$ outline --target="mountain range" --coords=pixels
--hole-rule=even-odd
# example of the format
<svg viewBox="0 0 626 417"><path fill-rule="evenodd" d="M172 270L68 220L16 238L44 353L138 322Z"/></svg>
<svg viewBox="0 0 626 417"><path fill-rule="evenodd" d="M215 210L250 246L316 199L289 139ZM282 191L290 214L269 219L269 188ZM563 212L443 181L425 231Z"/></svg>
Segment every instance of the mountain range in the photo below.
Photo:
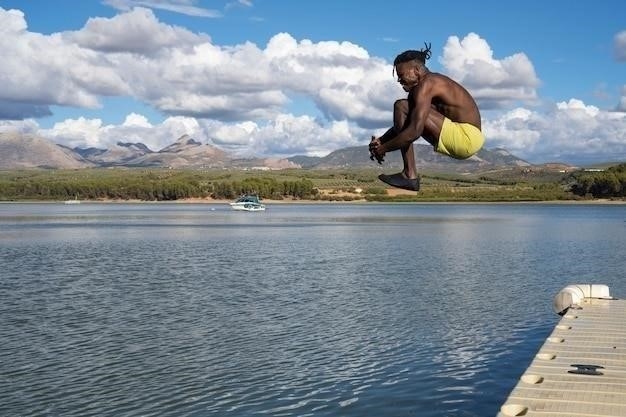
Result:
<svg viewBox="0 0 626 417"><path fill-rule="evenodd" d="M44 168L51 169L72 169L102 167L144 167L212 169L221 168L258 169L313 168L317 169L375 167L376 163L370 160L367 146L348 147L336 150L323 157L315 157L299 155L285 158L238 158L212 145L200 143L188 135L183 135L171 144L157 151L153 151L142 143L119 142L109 149L91 148L71 148L55 143L38 135L0 132L0 170ZM434 171L475 172L502 167L531 167L530 163L513 155L504 149L483 149L467 160L457 160L435 153L430 145L416 144L415 149L417 167ZM383 166L403 166L399 152L388 153Z"/></svg>

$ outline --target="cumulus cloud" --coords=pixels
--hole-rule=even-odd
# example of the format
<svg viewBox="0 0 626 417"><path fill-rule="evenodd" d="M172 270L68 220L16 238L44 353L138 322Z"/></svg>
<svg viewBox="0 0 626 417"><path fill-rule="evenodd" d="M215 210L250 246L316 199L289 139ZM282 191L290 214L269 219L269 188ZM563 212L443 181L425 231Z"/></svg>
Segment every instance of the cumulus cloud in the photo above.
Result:
<svg viewBox="0 0 626 417"><path fill-rule="evenodd" d="M559 102L549 111L545 113L520 108L509 111L484 123L483 128L487 141L487 147L502 147L517 155L534 162L567 161L589 162L625 158L626 154L626 114L599 110L596 106L586 105L578 99L571 99L566 102Z"/></svg>
<svg viewBox="0 0 626 417"><path fill-rule="evenodd" d="M0 119L19 119L49 114L49 106L53 105L95 108L99 105L99 95L122 95L130 93L128 87L106 57L64 41L59 34L47 36L27 31L27 26L22 12L0 9L0 48L3 52L3 62L0 68L0 79L4 80L0 93Z"/></svg>
<svg viewBox="0 0 626 417"><path fill-rule="evenodd" d="M445 72L468 89L478 101L481 108L497 108L519 101L525 102L534 101L537 97L536 88L541 84L535 73L534 67L526 55L522 53L518 53L500 60L494 58L492 50L486 41L473 32L462 39L452 35L445 44L440 62L445 68Z"/></svg>
<svg viewBox="0 0 626 417"><path fill-rule="evenodd" d="M169 145L178 138L186 134L201 142L213 145L240 157L263 156L276 156L285 157L300 154L323 156L334 150L342 147L359 145L359 139L367 133L345 121L323 124L309 116L296 116L289 114L283 114L270 121L259 123L250 121L237 123L229 123L213 120L199 120L195 118L177 116L168 118L158 124L152 124L143 116L132 112L121 125L106 125L99 119L70 119L57 123L51 129L40 129L35 121L31 119L21 122L0 122L0 131L36 132L53 141L72 148L110 148L119 142L143 143L153 150L159 150Z"/></svg>
<svg viewBox="0 0 626 417"><path fill-rule="evenodd" d="M12 34L22 34L27 30L27 26L23 12L19 10L5 10L0 7L0 33L4 36L9 36Z"/></svg>
<svg viewBox="0 0 626 417"><path fill-rule="evenodd" d="M40 134L40 126L35 120L31 119L23 120L15 121L12 120L8 121L4 121L0 120L0 133L15 132L25 134Z"/></svg>
<svg viewBox="0 0 626 417"><path fill-rule="evenodd" d="M4 82L0 94L0 122L0 129L36 129L34 119L51 114L53 107L99 108L101 97L129 97L154 109L164 115L164 121L152 124L144 115L131 113L121 125L110 125L99 119L71 118L40 132L45 136L67 146L106 148L118 142L142 142L155 151L165 147L184 134L240 155L287 156L296 154L325 155L338 148L366 144L371 134L381 134L390 126L393 101L407 95L391 75L392 63L371 55L362 47L351 42L298 40L288 33L274 34L264 46L249 42L228 46L216 45L208 35L160 22L152 8L181 7L191 13L197 1L148 1L108 0L108 4L122 12L110 18L91 18L80 30L45 35L29 31L25 17L21 11L0 9L0 46L4 53L0 76ZM486 40L473 32L463 37L450 36L439 58L445 73L465 85L477 99L482 111L488 147L501 146L531 160L555 160L566 154L588 153L595 155L624 152L625 113L604 111L575 100L560 103L544 113L527 109L536 101L540 81L530 60L522 51L499 59ZM313 115L294 115L292 105L303 100L316 108ZM626 111L626 85L616 110ZM623 34L616 36L616 50L622 50ZM242 0L240 5L251 6L250 1Z"/></svg>
<svg viewBox="0 0 626 417"><path fill-rule="evenodd" d="M0 123L0 131L15 130L32 133L37 132L54 141L72 147L89 147L110 148L117 142L140 142L157 151L169 145L176 139L186 134L203 143L211 144L239 156L277 156L284 157L303 154L323 156L337 149L349 146L361 146L372 131L361 128L345 120L325 123L310 116L296 116L289 114L282 114L269 121L228 123L221 121L177 116L168 118L158 124L152 124L143 116L131 113L121 125L104 125L100 119L89 120L82 118L60 122L48 130L40 129L33 120ZM605 111L576 99L555 104L547 113L520 107L483 120L487 149L505 148L517 156L535 163L558 161L581 163L624 159L626 155L626 113Z"/></svg>
<svg viewBox="0 0 626 417"><path fill-rule="evenodd" d="M209 129L212 142L222 148L242 156L263 155L280 156L284 157L305 154L313 156L325 156L333 150L348 146L355 146L359 144L359 138L364 137L364 132L355 126L350 126L347 121L335 122L325 125L309 116L296 116L289 114L283 114L268 122L259 124L249 122L228 126L223 125Z"/></svg>
<svg viewBox="0 0 626 417"><path fill-rule="evenodd" d="M208 36L160 22L149 8L135 8L111 18L91 18L81 30L46 36L28 32L22 13L3 13L10 36L3 37L5 46L19 45L3 70L18 94L23 94L40 108L25 109L23 117L34 117L51 105L66 105L91 108L99 106L99 96L130 96L153 107L167 115L215 119L234 122L271 120L287 110L293 97L307 97L329 122L346 120L365 128L382 127L390 122L392 102L405 94L391 75L391 63L370 55L364 48L350 42L297 40L287 33L275 34L264 47L249 42L233 46L214 45ZM451 37L445 47L442 61L453 77L466 84L484 103L497 103L534 98L537 81L532 65L522 53L496 61L487 42L473 33L462 39ZM22 66L38 73L30 79L14 70ZM0 100L17 102L20 97L11 97L9 92L0 92ZM57 89L42 88L47 81L59 85ZM16 88L25 84L32 89Z"/></svg>
<svg viewBox="0 0 626 417"><path fill-rule="evenodd" d="M88 119L81 117L77 119L68 119L62 122L56 123L50 131L43 130L42 134L47 137L52 139L56 142L71 147L98 147L102 144L101 139L106 128L100 119Z"/></svg>
<svg viewBox="0 0 626 417"><path fill-rule="evenodd" d="M68 42L74 42L81 47L104 52L126 52L147 55L157 54L165 48L183 48L211 40L207 35L197 35L183 28L163 24L158 21L151 10L144 8L136 8L129 12L109 18L90 18L83 29L79 31L65 33L65 37Z"/></svg>
<svg viewBox="0 0 626 417"><path fill-rule="evenodd" d="M204 142L208 141L207 133L195 118L171 117L158 124L151 124L146 117L135 113L130 113L121 125L107 125L100 119L89 119L81 117L77 119L67 119L63 122L55 123L51 129L38 129L41 135L55 142L73 148L110 148L119 142L132 143L142 143L154 150L159 150L169 145L178 138L186 134ZM17 130L18 126L13 121L13 124L0 123L0 128L5 125L4 130ZM29 119L28 123L34 123Z"/></svg>
<svg viewBox="0 0 626 417"><path fill-rule="evenodd" d="M616 60L621 61L626 61L626 30L622 31L615 35L614 42L614 53Z"/></svg>
<svg viewBox="0 0 626 417"><path fill-rule="evenodd" d="M128 127L133 126L147 128L151 128L152 125L145 116L134 113L130 113L125 119L122 125Z"/></svg>

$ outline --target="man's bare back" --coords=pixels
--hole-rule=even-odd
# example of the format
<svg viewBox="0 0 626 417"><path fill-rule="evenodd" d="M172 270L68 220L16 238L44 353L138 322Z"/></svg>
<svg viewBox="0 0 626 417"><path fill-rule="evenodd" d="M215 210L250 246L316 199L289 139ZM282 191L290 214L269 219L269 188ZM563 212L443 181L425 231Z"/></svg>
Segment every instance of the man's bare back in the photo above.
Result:
<svg viewBox="0 0 626 417"><path fill-rule="evenodd" d="M437 112L455 122L469 123L481 129L481 117L477 106L474 100L465 88L445 75L437 73L429 73L422 78L421 84L433 83L432 92L431 104Z"/></svg>

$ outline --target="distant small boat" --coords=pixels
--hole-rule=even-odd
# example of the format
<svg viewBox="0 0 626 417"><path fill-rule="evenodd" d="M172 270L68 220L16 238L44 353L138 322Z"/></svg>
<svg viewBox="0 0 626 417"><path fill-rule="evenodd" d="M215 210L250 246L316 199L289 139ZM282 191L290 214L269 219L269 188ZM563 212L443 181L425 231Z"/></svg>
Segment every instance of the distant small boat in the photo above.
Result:
<svg viewBox="0 0 626 417"><path fill-rule="evenodd" d="M80 204L80 199L79 201L77 197L74 197L76 198L72 200L68 200L64 201L64 204Z"/></svg>
<svg viewBox="0 0 626 417"><path fill-rule="evenodd" d="M260 202L259 197L255 194L244 194L234 202L229 203L233 210L244 211L265 211L265 205Z"/></svg>

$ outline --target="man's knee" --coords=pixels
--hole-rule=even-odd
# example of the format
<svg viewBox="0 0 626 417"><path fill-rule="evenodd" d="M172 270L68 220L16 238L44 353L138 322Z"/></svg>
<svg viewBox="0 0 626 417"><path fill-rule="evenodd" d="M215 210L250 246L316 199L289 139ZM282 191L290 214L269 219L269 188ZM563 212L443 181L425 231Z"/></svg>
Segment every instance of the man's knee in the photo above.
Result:
<svg viewBox="0 0 626 417"><path fill-rule="evenodd" d="M394 113L399 112L404 114L408 114L408 100L406 99L399 99L395 101L394 106Z"/></svg>
<svg viewBox="0 0 626 417"><path fill-rule="evenodd" d="M404 127L407 121L409 108L408 101L407 99L400 99L395 101L394 105L393 116L393 126L395 130L399 133Z"/></svg>

